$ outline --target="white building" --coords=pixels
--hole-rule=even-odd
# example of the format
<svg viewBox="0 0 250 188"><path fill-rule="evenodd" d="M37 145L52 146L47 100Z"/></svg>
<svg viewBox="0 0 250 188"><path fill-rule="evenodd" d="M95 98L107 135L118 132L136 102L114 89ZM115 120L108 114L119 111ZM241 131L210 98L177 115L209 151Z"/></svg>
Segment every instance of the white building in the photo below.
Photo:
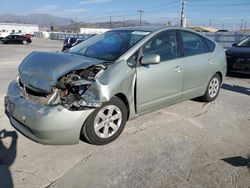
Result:
<svg viewBox="0 0 250 188"><path fill-rule="evenodd" d="M35 24L27 24L11 23L0 23L0 35L7 35L11 33L16 33L31 34L35 34L33 33L39 31L39 26Z"/></svg>
<svg viewBox="0 0 250 188"><path fill-rule="evenodd" d="M100 34L109 30L111 29L97 28L80 28L80 33L89 34Z"/></svg>

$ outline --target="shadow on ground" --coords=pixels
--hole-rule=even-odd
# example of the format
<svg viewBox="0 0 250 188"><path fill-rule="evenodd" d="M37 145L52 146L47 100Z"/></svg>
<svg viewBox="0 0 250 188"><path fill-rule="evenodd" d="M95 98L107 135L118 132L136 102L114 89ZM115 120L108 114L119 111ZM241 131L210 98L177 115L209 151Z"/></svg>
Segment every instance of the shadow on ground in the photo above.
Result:
<svg viewBox="0 0 250 188"><path fill-rule="evenodd" d="M6 131L5 129L0 131L0 188L10 188L14 187L13 184L12 176L9 168L13 163L15 161L16 155L17 138L18 138L16 131ZM4 139L6 138L11 138L11 143L7 145L6 147L7 143L4 143Z"/></svg>
<svg viewBox="0 0 250 188"><path fill-rule="evenodd" d="M221 86L223 87L221 88L226 90L235 92L247 95L250 95L250 88L245 87L237 85L230 85L225 83Z"/></svg>
<svg viewBox="0 0 250 188"><path fill-rule="evenodd" d="M227 73L227 77L231 77L240 78L247 78L245 79L250 78L250 74L246 74L236 73Z"/></svg>
<svg viewBox="0 0 250 188"><path fill-rule="evenodd" d="M235 167L245 167L250 168L250 160L249 158L245 158L241 156L235 156L237 157L233 157L221 159L222 160L227 163Z"/></svg>

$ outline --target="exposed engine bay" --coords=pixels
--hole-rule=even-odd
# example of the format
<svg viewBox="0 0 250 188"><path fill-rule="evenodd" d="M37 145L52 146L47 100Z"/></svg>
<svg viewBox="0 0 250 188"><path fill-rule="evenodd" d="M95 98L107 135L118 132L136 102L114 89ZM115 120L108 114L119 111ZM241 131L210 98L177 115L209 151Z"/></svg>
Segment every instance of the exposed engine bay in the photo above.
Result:
<svg viewBox="0 0 250 188"><path fill-rule="evenodd" d="M44 93L38 92L33 89L26 86L18 79L19 86L22 91L23 96L35 102L40 104L51 105L55 105L59 104L63 106L69 110L82 110L87 107L96 107L93 105L88 105L84 99L83 95L86 91L96 79L96 75L105 69L105 66L101 64L102 65L94 65L82 70L73 71L59 78L56 84L53 89L53 93Z"/></svg>

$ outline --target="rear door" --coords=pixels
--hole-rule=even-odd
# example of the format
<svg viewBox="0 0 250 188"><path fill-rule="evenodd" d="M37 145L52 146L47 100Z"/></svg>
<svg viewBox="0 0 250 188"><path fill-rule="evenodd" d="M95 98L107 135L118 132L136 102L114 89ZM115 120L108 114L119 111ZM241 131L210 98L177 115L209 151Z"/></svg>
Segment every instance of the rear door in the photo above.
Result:
<svg viewBox="0 0 250 188"><path fill-rule="evenodd" d="M137 110L138 114L144 113L175 102L181 99L182 93L183 77L183 73L181 69L181 65L182 61L179 57L179 51L176 32L174 31L164 31L157 35L151 39L143 46L141 50L142 56L148 54L158 54L161 58L161 62L158 64L147 65L147 66L138 65L137 70L136 92Z"/></svg>
<svg viewBox="0 0 250 188"><path fill-rule="evenodd" d="M21 44L22 44L25 39L23 36L18 36L17 34L15 41L16 39L16 43Z"/></svg>
<svg viewBox="0 0 250 188"><path fill-rule="evenodd" d="M203 95L207 87L208 82L213 74L213 64L214 60L213 53L209 52L203 37L195 33L186 31L180 31L180 37L182 45L183 59L182 57L183 63L183 98L188 99L196 97Z"/></svg>

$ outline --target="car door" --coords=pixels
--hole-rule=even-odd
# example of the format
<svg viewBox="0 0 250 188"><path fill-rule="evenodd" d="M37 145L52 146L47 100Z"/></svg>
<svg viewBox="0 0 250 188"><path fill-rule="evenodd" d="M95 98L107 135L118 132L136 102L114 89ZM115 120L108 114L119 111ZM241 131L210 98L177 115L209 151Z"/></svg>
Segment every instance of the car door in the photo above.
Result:
<svg viewBox="0 0 250 188"><path fill-rule="evenodd" d="M209 51L203 38L203 37L195 33L186 31L180 31L180 37L182 42L183 62L183 99L189 99L197 97L203 95L206 89L209 80L213 74L213 69L212 65L214 60L213 53L209 53Z"/></svg>
<svg viewBox="0 0 250 188"><path fill-rule="evenodd" d="M13 42L13 35L10 35L6 37L6 39L5 43L8 44L12 44Z"/></svg>
<svg viewBox="0 0 250 188"><path fill-rule="evenodd" d="M18 44L22 44L24 39L24 37L22 36L18 36L17 34L16 39L16 43Z"/></svg>
<svg viewBox="0 0 250 188"><path fill-rule="evenodd" d="M147 42L141 49L141 56L148 54L156 54L160 55L161 60L159 64L155 64L144 66L143 67L140 63L136 69L137 78L136 85L136 105L138 114L144 113L175 102L181 99L182 94L183 74L181 68L181 60L179 57L178 43L176 33L173 29L173 31L164 31L154 37Z"/></svg>
<svg viewBox="0 0 250 188"><path fill-rule="evenodd" d="M14 35L12 35L11 42L13 44L17 44L18 42L18 36Z"/></svg>

